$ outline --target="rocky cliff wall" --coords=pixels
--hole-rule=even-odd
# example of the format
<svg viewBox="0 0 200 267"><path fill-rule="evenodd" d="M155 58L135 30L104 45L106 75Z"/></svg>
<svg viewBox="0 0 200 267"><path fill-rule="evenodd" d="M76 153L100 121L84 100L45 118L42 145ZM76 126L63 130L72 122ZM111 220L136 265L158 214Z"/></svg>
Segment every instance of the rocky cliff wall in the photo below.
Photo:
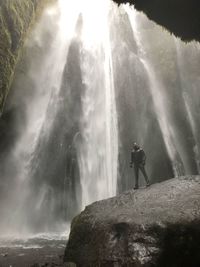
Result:
<svg viewBox="0 0 200 267"><path fill-rule="evenodd" d="M199 17L200 11L200 0L162 0L164 1L156 0L114 0L117 4L128 3L133 4L135 7L137 9L144 12L150 19L154 21L168 29L168 30L181 38L185 41L196 40L200 41L200 15Z"/></svg>
<svg viewBox="0 0 200 267"><path fill-rule="evenodd" d="M0 111L2 112L3 107L7 96L12 79L15 67L20 53L20 49L23 45L23 42L28 31L31 25L34 21L37 15L47 1L48 0L0 0Z"/></svg>

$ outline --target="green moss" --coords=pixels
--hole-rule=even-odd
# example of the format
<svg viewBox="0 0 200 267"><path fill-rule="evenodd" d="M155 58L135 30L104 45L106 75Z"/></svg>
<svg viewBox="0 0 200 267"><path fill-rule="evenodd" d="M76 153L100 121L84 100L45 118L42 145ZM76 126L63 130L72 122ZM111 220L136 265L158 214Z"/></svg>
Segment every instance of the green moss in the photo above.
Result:
<svg viewBox="0 0 200 267"><path fill-rule="evenodd" d="M9 0L0 0L0 112L2 112L9 89L12 82L15 67L20 55L20 51L23 46L24 41L29 30L34 23L36 19L40 15L43 8L47 3L53 1L47 0L17 0L13 1Z"/></svg>

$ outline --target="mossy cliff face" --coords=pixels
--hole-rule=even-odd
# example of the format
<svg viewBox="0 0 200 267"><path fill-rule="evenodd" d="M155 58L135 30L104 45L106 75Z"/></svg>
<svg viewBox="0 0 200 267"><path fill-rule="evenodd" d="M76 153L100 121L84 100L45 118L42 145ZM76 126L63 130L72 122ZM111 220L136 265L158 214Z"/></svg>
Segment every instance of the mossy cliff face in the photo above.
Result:
<svg viewBox="0 0 200 267"><path fill-rule="evenodd" d="M7 96L12 79L15 67L20 53L20 49L23 45L23 42L30 27L35 20L36 16L40 11L46 2L49 2L46 0L0 0L0 111L1 113Z"/></svg>
<svg viewBox="0 0 200 267"><path fill-rule="evenodd" d="M183 39L185 41L196 40L200 41L200 1L198 0L156 0L114 0L117 4L128 3L133 4L135 7L137 9L144 12L148 17L166 28L171 32Z"/></svg>

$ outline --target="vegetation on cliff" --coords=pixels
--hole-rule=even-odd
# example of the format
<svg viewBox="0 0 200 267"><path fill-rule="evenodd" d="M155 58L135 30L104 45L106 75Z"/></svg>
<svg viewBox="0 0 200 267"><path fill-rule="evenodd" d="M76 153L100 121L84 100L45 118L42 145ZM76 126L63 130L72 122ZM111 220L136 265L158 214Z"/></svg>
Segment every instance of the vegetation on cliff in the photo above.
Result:
<svg viewBox="0 0 200 267"><path fill-rule="evenodd" d="M20 53L20 49L22 46L25 39L26 35L32 24L35 20L37 14L39 14L47 0L0 0L0 111L2 112L3 107L11 84L14 71Z"/></svg>

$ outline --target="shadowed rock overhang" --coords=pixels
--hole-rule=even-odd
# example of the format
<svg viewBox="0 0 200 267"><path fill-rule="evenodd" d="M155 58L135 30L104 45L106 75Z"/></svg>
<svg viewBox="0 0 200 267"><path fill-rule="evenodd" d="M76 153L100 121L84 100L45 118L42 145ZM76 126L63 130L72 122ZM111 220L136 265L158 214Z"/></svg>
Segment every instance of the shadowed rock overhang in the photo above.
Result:
<svg viewBox="0 0 200 267"><path fill-rule="evenodd" d="M198 42L200 39L200 1L198 0L114 0L117 4L128 3L134 5L137 10L142 11L152 20L159 24L163 26L171 32L185 41L197 40Z"/></svg>

